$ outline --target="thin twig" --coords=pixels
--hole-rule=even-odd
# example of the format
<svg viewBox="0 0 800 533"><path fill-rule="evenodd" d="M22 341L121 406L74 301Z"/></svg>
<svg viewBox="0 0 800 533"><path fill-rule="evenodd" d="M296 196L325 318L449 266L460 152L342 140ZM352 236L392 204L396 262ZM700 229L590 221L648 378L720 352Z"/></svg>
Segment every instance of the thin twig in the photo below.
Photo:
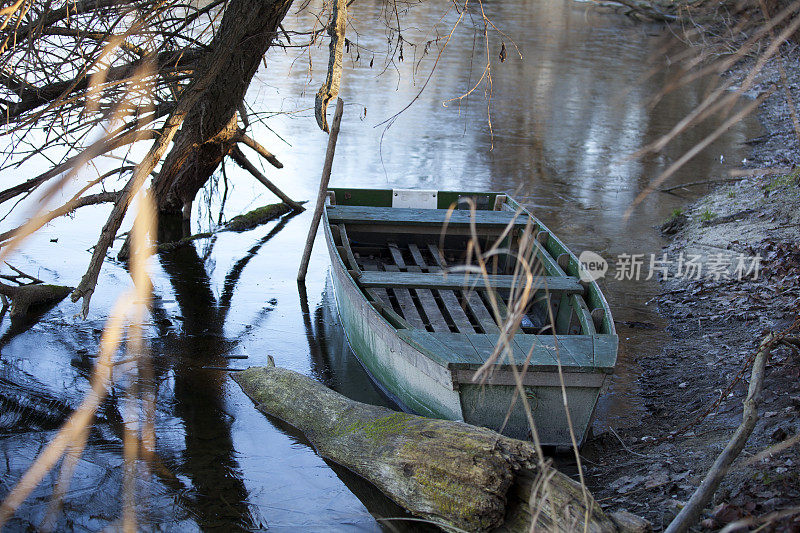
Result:
<svg viewBox="0 0 800 533"><path fill-rule="evenodd" d="M303 211L304 209L300 204L293 200L276 186L265 176L248 160L236 145L231 150L230 155L233 160L241 167L246 170L278 197L286 204L296 211Z"/></svg>
<svg viewBox="0 0 800 533"><path fill-rule="evenodd" d="M744 180L749 178L746 176L741 177L737 177L717 179L712 179L685 183L669 187L659 189L660 192L668 193L677 189L687 188L692 186L708 184L723 183L735 182Z"/></svg>

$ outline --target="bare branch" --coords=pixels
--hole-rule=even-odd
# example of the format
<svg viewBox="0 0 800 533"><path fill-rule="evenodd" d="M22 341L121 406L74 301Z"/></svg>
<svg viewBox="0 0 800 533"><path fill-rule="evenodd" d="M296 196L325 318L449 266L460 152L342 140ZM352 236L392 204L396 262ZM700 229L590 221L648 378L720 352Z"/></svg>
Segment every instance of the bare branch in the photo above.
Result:
<svg viewBox="0 0 800 533"><path fill-rule="evenodd" d="M7 124L11 123L27 112L75 93L86 91L89 87L89 77L87 73L83 73L77 77L69 80L56 82L45 86L32 88L28 85L23 87L19 80L7 75L0 75L0 83L21 96L21 101L7 106L5 110L0 110L5 118ZM191 68L200 56L202 52L193 48L176 52L166 52L159 54L156 59L159 69L170 68L177 68L184 69ZM143 59L125 65L109 68L105 76L105 82L110 83L131 80L135 73L148 59Z"/></svg>
<svg viewBox="0 0 800 533"><path fill-rule="evenodd" d="M51 211L43 216L40 223L33 230L37 230L56 218L66 215L81 207L98 204L118 201L121 195L121 192L103 192L70 200L61 206ZM2 242L12 238L26 225L24 224L18 227L0 234L0 246L3 246Z"/></svg>
<svg viewBox="0 0 800 533"><path fill-rule="evenodd" d="M268 179L247 159L236 145L231 150L230 155L235 162L252 175L285 203L290 206L296 211L303 211L304 209L300 204L292 200Z"/></svg>
<svg viewBox="0 0 800 533"><path fill-rule="evenodd" d="M120 135L109 138L104 138L91 145L80 153L55 166L49 170L35 177L0 192L0 204L24 193L29 193L48 180L80 165L87 161L125 145L146 139L151 139L158 134L153 130L138 130L131 126L132 130Z"/></svg>
<svg viewBox="0 0 800 533"><path fill-rule="evenodd" d="M710 502L717 488L733 462L742 451L754 428L758 419L757 403L762 390L765 368L771 350L778 338L771 333L762 340L754 363L747 396L744 402L744 411L742 417L742 422L723 451L718 457L698 488L678 515L668 526L665 533L676 533L683 532L696 523L702 511Z"/></svg>
<svg viewBox="0 0 800 533"><path fill-rule="evenodd" d="M255 151L270 163L270 164L279 169L283 168L284 165L270 152L256 141L244 133L244 131L240 131L238 135L238 140Z"/></svg>

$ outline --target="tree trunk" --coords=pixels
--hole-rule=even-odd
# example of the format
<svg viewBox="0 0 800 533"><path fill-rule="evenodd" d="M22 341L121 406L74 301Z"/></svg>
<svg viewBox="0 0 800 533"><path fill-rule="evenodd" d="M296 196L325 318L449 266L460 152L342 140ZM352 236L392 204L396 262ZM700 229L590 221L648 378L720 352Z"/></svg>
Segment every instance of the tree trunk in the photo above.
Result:
<svg viewBox="0 0 800 533"><path fill-rule="evenodd" d="M416 515L433 521L444 528L472 531L531 531L532 521L537 531L620 531L620 526L604 513L588 491L547 463L541 464L531 443L509 438L490 430L452 421L431 419L353 401L298 373L274 367L251 368L233 377L261 411L284 420L303 432L321 456L341 465L369 481L396 502Z"/></svg>
<svg viewBox="0 0 800 533"><path fill-rule="evenodd" d="M178 214L186 202L191 202L235 144L237 135L237 113L249 85L264 55L271 44L292 0L231 0L226 8L222 21L205 57L201 61L195 73L196 80L211 76L197 104L187 113L180 131L176 134L171 151L167 154L158 177L153 184L154 195L160 212Z"/></svg>

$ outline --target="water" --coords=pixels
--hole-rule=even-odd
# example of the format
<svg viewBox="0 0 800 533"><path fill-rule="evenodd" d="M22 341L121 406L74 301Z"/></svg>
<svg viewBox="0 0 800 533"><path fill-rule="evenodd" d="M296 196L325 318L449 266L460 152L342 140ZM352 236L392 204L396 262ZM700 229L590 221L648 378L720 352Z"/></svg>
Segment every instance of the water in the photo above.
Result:
<svg viewBox="0 0 800 533"><path fill-rule="evenodd" d="M386 63L382 54L389 46L377 3L354 4L354 44L346 58L342 96L347 103L333 170L332 186L403 187L506 191L520 199L577 252L591 249L610 259L622 253L655 253L664 243L654 227L689 199L657 193L648 197L626 221L622 215L645 184L717 125L711 124L691 130L660 156L633 161L623 157L666 131L701 99L705 87L699 83L668 96L652 109L648 99L663 84L663 71L643 82L657 48L656 29L594 11L590 5L558 1L485 3L492 21L515 41L525 56L520 61L509 38L503 38L509 59L497 62L501 39L490 35L493 84L489 125L483 87L460 101L443 102L466 93L482 75L485 61L480 21L473 13L463 19L428 85L425 80L438 51L435 41L421 59L425 41L445 35L458 16L435 2L416 5L401 17L405 60ZM150 328L157 392L158 461L152 480L140 482L142 521L162 529L379 530L375 516L401 516L403 512L355 477L320 459L292 427L259 414L225 372L202 367L240 367L265 364L269 354L281 365L307 374L360 401L386 403L351 356L323 297L328 260L321 237L315 247L304 296L293 281L311 214L305 213L240 234L226 233L162 255L152 263L156 300ZM98 346L99 334L113 302L130 283L122 264L107 262L87 321L75 317L79 305L64 301L31 327L10 327L6 318L0 339L0 444L3 493L9 490L83 395ZM275 152L286 168L268 173L293 199L314 199L327 140L308 111L323 76L327 42L312 51L315 78L309 80L307 60L297 49L275 50L250 91L254 111L272 116L266 126L255 124L254 137ZM105 405L68 493L59 529L101 529L120 516L122 400L118 397ZM48 226L12 260L15 265L53 283L77 284L107 207L82 209L75 217ZM612 389L599 406L597 429L637 423L636 356L657 350L666 333L630 328L620 324L620 364ZM719 158L734 163L746 156L741 141L758 134L756 124L746 122L735 127L671 179L671 184L718 176L726 171ZM611 278L602 282L617 320L662 323L647 303L660 289L654 281L624 281ZM226 216L274 201L255 181L229 165ZM50 475L16 516L13 528L42 521L55 478ZM211 211L199 207L192 227L204 230L217 215L221 195L212 193ZM300 12L287 18L286 29L306 27L308 15ZM389 128L375 125L399 112L418 95L414 105L400 114Z"/></svg>

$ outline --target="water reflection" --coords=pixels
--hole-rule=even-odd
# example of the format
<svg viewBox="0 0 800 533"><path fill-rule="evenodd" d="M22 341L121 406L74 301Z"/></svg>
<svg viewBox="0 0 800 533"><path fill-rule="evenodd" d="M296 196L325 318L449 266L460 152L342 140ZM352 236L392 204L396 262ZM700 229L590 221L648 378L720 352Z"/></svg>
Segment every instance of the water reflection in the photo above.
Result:
<svg viewBox="0 0 800 533"><path fill-rule="evenodd" d="M339 319L333 294L332 280L327 276L325 288L321 300L315 309L313 317L313 326L310 314L305 324L309 343L312 368L315 377L332 389L354 400L365 403L399 409L394 403L379 390L375 383L367 374L350 348L346 335ZM304 316L308 305L304 293L305 289L301 287L301 304L304 308Z"/></svg>
<svg viewBox="0 0 800 533"><path fill-rule="evenodd" d="M225 324L238 283L247 265L269 241L279 233L294 215L283 217L238 260L231 267L225 277L219 299L214 294L205 261L192 244L159 252L159 261L170 282L180 313L181 328L177 335L162 335L155 343L154 349L174 362L173 387L175 414L183 422L185 447L180 472L192 481L192 491L188 497L199 525L206 530L250 530L263 528L267 524L248 503L248 491L243 482L231 433L232 415L227 411L226 398L227 373L219 369L228 365L230 359L226 358L237 345L239 340L227 338Z"/></svg>
<svg viewBox="0 0 800 533"><path fill-rule="evenodd" d="M227 307L218 302L213 293L206 269L194 246L190 245L159 253L159 260L169 279L182 316L182 326L179 334L165 337L163 341L155 343L154 350L175 361L173 390L175 414L183 423L185 445L179 471L191 480L192 491L183 498L190 503L199 525L204 529L217 530L249 530L262 526L249 509L247 491L241 479L242 474L237 463L231 435L231 416L226 412L224 395L227 376L224 371L203 369L203 365L226 366L227 360L223 357L235 345L225 337L224 326ZM232 291L236 284L234 279L225 289Z"/></svg>
<svg viewBox="0 0 800 533"><path fill-rule="evenodd" d="M399 410L398 406L382 394L363 368L350 348L346 336L339 319L333 294L332 281L328 275L322 298L311 316L305 286L299 283L298 287L311 360L312 375L327 386L351 399L361 402ZM341 466L326 460L327 464L379 522L384 529L390 531L440 531L419 522L403 520L410 517L405 510L386 497L372 484ZM271 421L284 431L307 443L306 439L294 428L271 417Z"/></svg>

